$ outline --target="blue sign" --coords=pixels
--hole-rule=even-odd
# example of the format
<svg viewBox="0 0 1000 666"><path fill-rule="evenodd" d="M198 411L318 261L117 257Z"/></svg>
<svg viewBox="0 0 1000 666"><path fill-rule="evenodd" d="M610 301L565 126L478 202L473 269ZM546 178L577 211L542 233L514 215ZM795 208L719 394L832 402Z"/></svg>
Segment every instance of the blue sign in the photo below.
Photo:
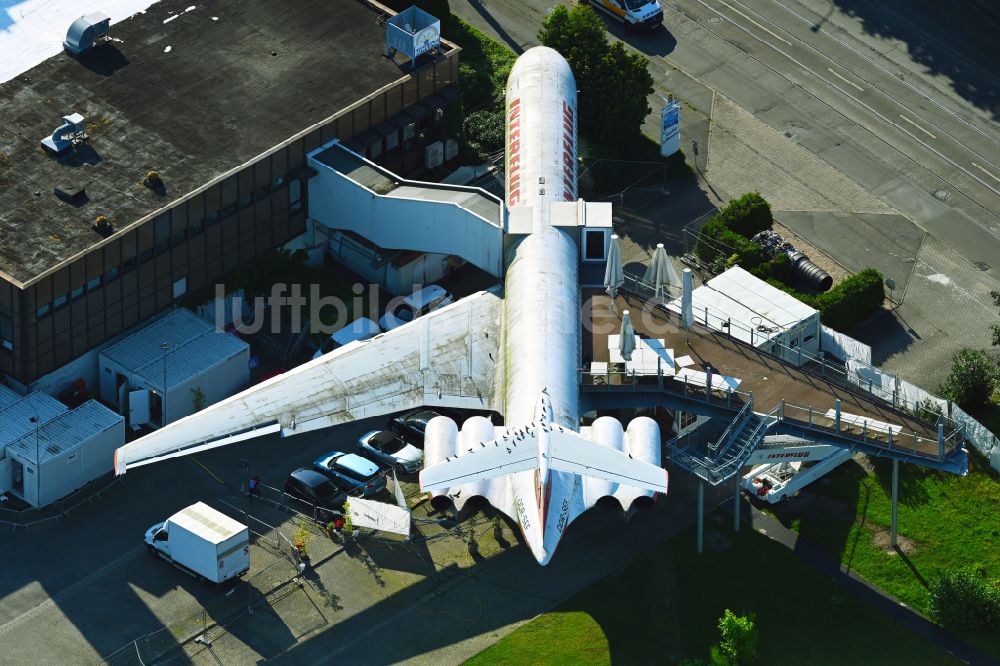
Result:
<svg viewBox="0 0 1000 666"><path fill-rule="evenodd" d="M680 105L678 101L671 99L664 105L661 114L661 155L665 157L669 156L677 152L680 148L680 134L679 125Z"/></svg>

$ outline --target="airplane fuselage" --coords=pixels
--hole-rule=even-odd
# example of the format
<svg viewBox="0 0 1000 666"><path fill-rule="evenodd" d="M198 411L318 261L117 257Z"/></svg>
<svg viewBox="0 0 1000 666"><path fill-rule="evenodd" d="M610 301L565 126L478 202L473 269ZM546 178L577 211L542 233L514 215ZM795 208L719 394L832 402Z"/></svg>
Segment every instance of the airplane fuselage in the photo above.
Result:
<svg viewBox="0 0 1000 666"><path fill-rule="evenodd" d="M506 268L504 311L504 415L506 424L553 423L575 431L579 426L579 372L582 331L577 248L575 241L564 231L549 224L549 205L553 202L577 200L577 111L575 79L566 60L555 50L536 46L519 57L511 70L506 93L506 201L508 208L529 207L532 215L532 232L515 243ZM546 432L540 438L538 469L510 474L515 511L526 541L538 562L547 563L564 529L582 507L580 478L575 474L549 470Z"/></svg>

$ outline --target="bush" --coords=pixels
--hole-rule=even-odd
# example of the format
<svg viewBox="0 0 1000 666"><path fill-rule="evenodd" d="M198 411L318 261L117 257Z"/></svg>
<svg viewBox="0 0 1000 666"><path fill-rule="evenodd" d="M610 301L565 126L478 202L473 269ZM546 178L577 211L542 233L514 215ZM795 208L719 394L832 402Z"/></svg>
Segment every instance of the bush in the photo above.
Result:
<svg viewBox="0 0 1000 666"><path fill-rule="evenodd" d="M732 200L716 214L716 218L720 219L728 228L746 238L750 238L758 232L771 229L773 224L773 218L769 203L757 192L749 192L736 199Z"/></svg>
<svg viewBox="0 0 1000 666"><path fill-rule="evenodd" d="M770 283L770 281L774 280L772 272L772 262L766 262L749 271L751 274L760 279Z"/></svg>
<svg viewBox="0 0 1000 666"><path fill-rule="evenodd" d="M763 247L758 243L751 241L746 241L738 250L738 265L748 271L755 269L759 266L766 263L766 258Z"/></svg>
<svg viewBox="0 0 1000 666"><path fill-rule="evenodd" d="M963 410L972 411L985 405L997 388L1000 378L997 361L984 351L963 349L954 357L951 370L945 382L938 390L941 396L958 404Z"/></svg>
<svg viewBox="0 0 1000 666"><path fill-rule="evenodd" d="M790 258L786 252L779 252L770 262L771 272L776 279L787 284L792 283L795 278Z"/></svg>
<svg viewBox="0 0 1000 666"><path fill-rule="evenodd" d="M790 295L798 300L815 309L819 310L818 300L816 296L800 292L789 286L773 278L764 280L770 285Z"/></svg>
<svg viewBox="0 0 1000 666"><path fill-rule="evenodd" d="M723 640L711 650L712 662L716 664L729 665L749 664L755 659L758 640L758 633L755 623L755 614L750 612L742 616L737 616L727 608L717 624Z"/></svg>
<svg viewBox="0 0 1000 666"><path fill-rule="evenodd" d="M940 624L961 629L980 630L1000 625L1000 591L995 583L991 585L982 572L976 572L966 568L949 572L931 583L930 588L929 614Z"/></svg>
<svg viewBox="0 0 1000 666"><path fill-rule="evenodd" d="M873 268L869 268L843 280L827 292L819 295L816 300L823 324L842 332L846 332L857 323L882 306L884 299L883 279L881 274Z"/></svg>

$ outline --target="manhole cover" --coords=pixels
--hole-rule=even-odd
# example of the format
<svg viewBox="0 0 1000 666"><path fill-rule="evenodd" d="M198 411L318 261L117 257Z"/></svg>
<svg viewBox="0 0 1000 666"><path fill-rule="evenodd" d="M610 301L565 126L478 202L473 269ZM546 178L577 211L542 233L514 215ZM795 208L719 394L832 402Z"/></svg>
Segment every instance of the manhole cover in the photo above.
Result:
<svg viewBox="0 0 1000 666"><path fill-rule="evenodd" d="M986 263L981 261L976 261L978 262L974 262L974 264L978 269L982 271L986 271L990 270L990 266Z"/></svg>
<svg viewBox="0 0 1000 666"><path fill-rule="evenodd" d="M942 189L940 189L933 192L933 196L939 200L944 201L948 200L951 195L949 191Z"/></svg>
<svg viewBox="0 0 1000 666"><path fill-rule="evenodd" d="M717 16L709 17L709 21L714 24L718 24L722 22L721 18Z"/></svg>

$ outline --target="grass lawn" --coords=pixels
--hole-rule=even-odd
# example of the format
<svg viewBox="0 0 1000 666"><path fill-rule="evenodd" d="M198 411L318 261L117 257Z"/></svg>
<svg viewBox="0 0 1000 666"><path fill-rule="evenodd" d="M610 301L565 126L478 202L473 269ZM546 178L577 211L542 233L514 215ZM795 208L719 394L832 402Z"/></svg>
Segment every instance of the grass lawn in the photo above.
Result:
<svg viewBox="0 0 1000 666"><path fill-rule="evenodd" d="M551 611L531 621L466 663L473 665L496 664L631 664L676 663L685 658L708 659L710 646L719 641L716 623L727 607L739 613L752 610L757 616L760 662L770 664L834 664L889 663L951 664L960 663L921 637L886 618L801 561L789 550L748 529L736 537L726 528L706 535L706 554L697 556L691 530L659 547L610 578L598 582Z"/></svg>
<svg viewBox="0 0 1000 666"><path fill-rule="evenodd" d="M1000 487L998 476L978 454L972 454L969 476L963 477L929 470L913 465L900 465L899 529L901 554L889 547L889 528L891 520L891 462L876 460L874 473L868 473L858 464L849 462L786 504L777 506L775 514L786 524L808 540L839 558L843 564L913 608L925 613L928 600L927 583L954 566L983 567L991 579L1000 579ZM958 632L963 639L1000 659L1000 631L978 633Z"/></svg>

